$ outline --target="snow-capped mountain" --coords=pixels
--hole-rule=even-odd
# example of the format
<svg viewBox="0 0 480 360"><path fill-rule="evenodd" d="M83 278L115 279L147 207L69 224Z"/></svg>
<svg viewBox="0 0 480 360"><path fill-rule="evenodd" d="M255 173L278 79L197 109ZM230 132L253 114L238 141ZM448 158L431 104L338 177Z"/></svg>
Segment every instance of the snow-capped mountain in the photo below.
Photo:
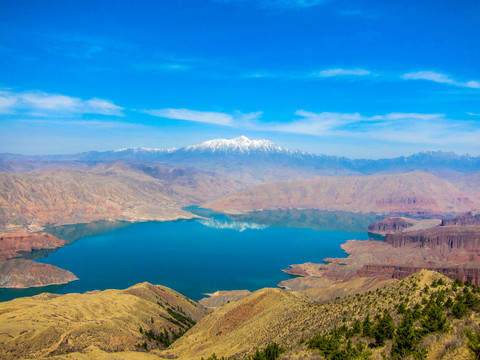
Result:
<svg viewBox="0 0 480 360"><path fill-rule="evenodd" d="M290 152L289 150L281 147L268 140L263 139L255 140L251 140L244 136L240 136L233 139L217 139L209 140L197 145L186 146L183 150L187 152L203 152L216 153L260 154L258 153L266 154Z"/></svg>
<svg viewBox="0 0 480 360"><path fill-rule="evenodd" d="M268 173L269 179L278 180L307 176L330 175L343 175L387 173L398 173L416 170L435 172L449 171L464 172L480 172L480 157L474 157L467 155L458 155L452 152L430 151L389 159L370 160L366 159L350 159L343 157L320 155L284 148L268 140L262 139L251 140L243 135L232 139L217 139L209 140L199 144L170 149L133 147L101 152L93 151L70 155L34 156L22 156L11 154L0 154L0 162L40 161L67 161L97 163L102 162L162 163L168 165L198 168L202 170L212 171L224 174L238 173L238 177L245 177L248 172L251 179L257 179Z"/></svg>

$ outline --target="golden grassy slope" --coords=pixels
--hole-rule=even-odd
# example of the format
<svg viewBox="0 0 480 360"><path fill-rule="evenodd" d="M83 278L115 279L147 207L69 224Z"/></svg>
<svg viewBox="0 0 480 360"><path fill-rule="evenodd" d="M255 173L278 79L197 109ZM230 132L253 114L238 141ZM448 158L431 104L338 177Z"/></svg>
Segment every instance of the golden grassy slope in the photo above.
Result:
<svg viewBox="0 0 480 360"><path fill-rule="evenodd" d="M0 303L0 359L35 358L81 351L93 345L102 350L111 351L134 350L146 341L148 348L160 348L153 342L149 342L139 330L141 326L144 331L151 330L157 334L165 330L177 332L183 328L166 319L172 319L166 309L180 307L185 314L197 322L206 313L202 307L169 288L143 283L124 290L109 290L92 293L59 295L47 293L32 297L16 299L12 301Z"/></svg>
<svg viewBox="0 0 480 360"><path fill-rule="evenodd" d="M168 349L162 352L162 356L177 356L182 359L200 360L201 357L207 358L214 353L220 356L243 358L254 353L256 349L261 349L271 342L276 342L288 350L280 359L322 359L316 353L306 349L305 344L300 344L302 339L308 341L316 332L325 332L344 325L350 327L356 319L363 320L368 314L373 321L376 314L382 314L385 308L393 314L396 327L402 317L396 313L396 306L404 301L409 308L429 297L424 291L425 285L430 285L435 279L443 279L445 285L437 287L434 291L451 289L452 280L435 272L424 270L403 280L387 285L383 289L356 296L350 296L321 304L311 302L305 297L277 289L262 289L247 297L222 307L205 317L186 334ZM461 320L450 318L451 323L450 332L427 335L422 341L421 346L429 350L428 359L468 359L471 355L466 345L467 341L463 331L464 327L477 328L480 318L478 312L474 311ZM382 354L389 355L391 340L385 346L373 349L371 359L382 359Z"/></svg>
<svg viewBox="0 0 480 360"><path fill-rule="evenodd" d="M169 289L144 283L122 291L109 290L93 294L43 295L31 298L20 299L0 304L0 358L109 359L137 359L172 358L189 360L207 358L214 353L220 356L242 358L266 347L268 343L276 342L287 350L279 359L322 359L318 351L310 351L302 340L308 340L318 333L324 333L343 326L351 327L355 320L363 320L368 314L372 320L386 309L393 317L396 327L402 318L396 308L401 302L411 309L418 303L422 309L433 293L444 292L447 300L463 293L463 287L453 290L453 281L435 272L423 270L418 273L374 291L360 295L348 296L321 304L313 302L303 295L279 289L261 289L244 298L221 307L203 318L204 312L197 304ZM468 359L472 357L463 330L468 328L480 331L478 306L460 319L455 319L448 308L444 310L448 318L448 331L441 333L437 332L423 336L419 346L428 350L427 359ZM167 302L173 307L181 306L188 315L197 320L202 318L198 323L166 350L162 350L140 333L137 328L150 329L158 333L165 328L174 329L175 325L158 315L168 316L165 310ZM369 349L372 359L379 359L389 355L393 340L387 340L385 346ZM373 339L355 335L352 342L372 343ZM146 342L148 352L142 351L134 345ZM442 278L442 284L432 284ZM421 327L419 319L416 326ZM164 307L157 305L158 300Z"/></svg>

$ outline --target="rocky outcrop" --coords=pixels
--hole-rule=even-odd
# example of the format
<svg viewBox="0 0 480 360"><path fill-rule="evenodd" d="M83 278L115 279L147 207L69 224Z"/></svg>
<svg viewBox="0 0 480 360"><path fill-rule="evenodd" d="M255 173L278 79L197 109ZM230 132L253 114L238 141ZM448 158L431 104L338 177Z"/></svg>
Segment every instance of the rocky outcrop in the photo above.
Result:
<svg viewBox="0 0 480 360"><path fill-rule="evenodd" d="M365 241L351 240L340 246L350 255L346 258L331 258L323 259L327 264L318 264L310 263L291 265L290 269L283 270L287 273L307 277L317 277L324 278L338 282L358 277L383 276L389 278L401 279L421 269L431 269L451 277L470 281L480 286L480 238L480 226L438 226L431 229L417 232L388 234L385 241L379 241L369 240ZM293 279L284 282L286 287L297 280Z"/></svg>
<svg viewBox="0 0 480 360"><path fill-rule="evenodd" d="M64 246L67 242L47 233L35 233L18 232L14 233L8 233L0 234L0 261L20 256L19 252L29 252L34 250L49 249L53 249Z"/></svg>
<svg viewBox="0 0 480 360"><path fill-rule="evenodd" d="M467 226L439 226L431 229L405 233L386 234L385 242L395 247L404 247L410 244L418 244L422 247L426 247L432 249L446 245L448 247L452 249L480 249L480 225L471 225Z"/></svg>
<svg viewBox="0 0 480 360"><path fill-rule="evenodd" d="M480 213L477 213L473 214L472 212L468 212L468 213L460 215L455 217L444 219L442 220L441 225L442 226L459 226L476 225L480 225Z"/></svg>
<svg viewBox="0 0 480 360"><path fill-rule="evenodd" d="M48 264L38 263L31 260L19 258L17 258L4 261L0 261L0 288L18 288L41 287L51 285L65 284L79 279L69 271Z"/></svg>
<svg viewBox="0 0 480 360"><path fill-rule="evenodd" d="M409 232L419 230L423 230L431 228L440 225L441 221L440 219L423 219L419 220L403 217L389 217L382 220L372 224L368 228L368 232L376 234L385 235L394 233L399 232Z"/></svg>
<svg viewBox="0 0 480 360"><path fill-rule="evenodd" d="M403 229L411 227L416 224L416 220L403 217L389 217L370 225L368 228L368 232L384 235L388 233L392 233L403 230Z"/></svg>
<svg viewBox="0 0 480 360"><path fill-rule="evenodd" d="M423 266L382 265L378 264L374 265L365 265L358 271L358 275L367 277L380 275L396 279L402 279L423 269L432 270L454 279L459 279L463 281L468 281L478 286L480 283L480 267L476 264L469 264L462 266L434 266L427 264Z"/></svg>

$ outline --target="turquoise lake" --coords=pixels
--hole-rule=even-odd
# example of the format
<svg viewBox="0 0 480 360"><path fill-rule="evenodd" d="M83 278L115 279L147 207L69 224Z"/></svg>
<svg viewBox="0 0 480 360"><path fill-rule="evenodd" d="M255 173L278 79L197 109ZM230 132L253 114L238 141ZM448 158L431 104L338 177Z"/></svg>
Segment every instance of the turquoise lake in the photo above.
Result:
<svg viewBox="0 0 480 360"><path fill-rule="evenodd" d="M253 291L263 287L274 287L281 281L291 277L281 271L291 264L307 262L321 262L324 257L346 257L340 245L350 239L366 240L370 236L364 229L375 219L371 216L357 221L354 226L344 226L355 231L323 230L300 226L297 218L293 226L288 226L289 222L285 219L287 226L267 225L270 221L263 214L257 222L254 216L250 216L247 221L235 221L221 214L208 213L200 209L196 212L211 218L165 222L121 223L114 225L107 223L79 225L54 228L51 232L71 243L57 250L30 254L36 261L51 264L73 272L80 280L65 285L21 290L0 289L0 300L4 301L15 297L28 296L47 291L59 293L80 292L112 288L123 289L140 282L148 282L167 286L195 300L199 300L207 293L222 290L247 289ZM322 214L313 214L319 218ZM342 217L341 222L347 221Z"/></svg>

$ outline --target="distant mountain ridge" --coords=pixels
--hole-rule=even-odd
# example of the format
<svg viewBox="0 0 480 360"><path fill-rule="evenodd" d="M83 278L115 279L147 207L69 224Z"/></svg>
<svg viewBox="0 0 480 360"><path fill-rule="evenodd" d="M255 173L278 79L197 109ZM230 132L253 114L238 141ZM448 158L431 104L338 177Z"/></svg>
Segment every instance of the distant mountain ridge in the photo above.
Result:
<svg viewBox="0 0 480 360"><path fill-rule="evenodd" d="M196 145L167 149L134 147L107 151L91 151L74 154L29 156L10 154L0 154L0 171L13 173L34 171L42 166L73 169L82 166L89 166L88 162L95 164L101 162L159 163L171 166L182 166L198 168L202 170L213 171L222 175L231 174L237 179L244 178L247 172L250 183L255 182L260 183L326 175L364 175L398 173L419 170L436 173L446 172L469 173L480 172L480 156L458 155L452 152L432 151L421 152L408 156L386 159L352 159L330 155L321 155L284 148L266 139L251 140L243 135L233 139L212 139Z"/></svg>

